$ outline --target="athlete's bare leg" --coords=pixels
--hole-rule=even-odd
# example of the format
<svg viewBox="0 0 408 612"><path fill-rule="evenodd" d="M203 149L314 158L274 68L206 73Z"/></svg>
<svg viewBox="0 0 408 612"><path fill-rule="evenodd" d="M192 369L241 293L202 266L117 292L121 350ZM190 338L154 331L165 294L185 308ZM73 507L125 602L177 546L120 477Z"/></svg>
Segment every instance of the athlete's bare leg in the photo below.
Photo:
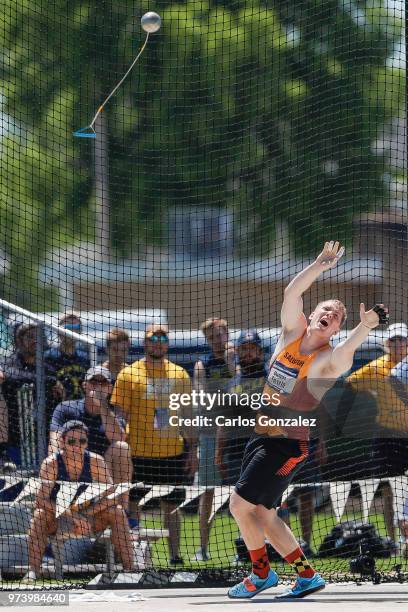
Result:
<svg viewBox="0 0 408 612"><path fill-rule="evenodd" d="M264 531L260 523L257 511L258 506L249 502L244 499L237 493L234 490L230 499L230 511L237 523L248 550L256 550L264 546L265 540Z"/></svg>
<svg viewBox="0 0 408 612"><path fill-rule="evenodd" d="M278 516L275 509L268 509L262 505L257 505L256 508L255 517L257 521L263 528L264 535L279 554L284 558L297 549L299 545L293 533L283 520Z"/></svg>

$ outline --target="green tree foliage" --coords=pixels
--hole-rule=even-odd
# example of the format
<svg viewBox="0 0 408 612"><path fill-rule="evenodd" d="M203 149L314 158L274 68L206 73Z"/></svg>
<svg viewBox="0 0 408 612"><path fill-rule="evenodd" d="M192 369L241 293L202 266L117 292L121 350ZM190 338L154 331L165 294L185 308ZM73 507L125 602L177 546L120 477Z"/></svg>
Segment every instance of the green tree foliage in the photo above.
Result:
<svg viewBox="0 0 408 612"><path fill-rule="evenodd" d="M236 244L242 255L272 251L276 220L287 220L296 247L304 253L320 245L322 233L350 240L353 215L386 203L382 176L387 169L384 161L372 152L372 143L386 121L398 113L403 100L403 73L386 66L402 25L375 0L339 3L335 0L190 0L184 1L158 0L154 7L164 18L161 32L151 37L145 52L132 74L107 107L108 150L112 246L122 256L131 256L140 246L165 240L165 220L168 207L206 205L233 208L240 223ZM141 14L150 8L148 1L116 0L43 0L39 3L28 0L0 0L0 75L6 111L18 128L2 136L0 201L2 225L0 240L12 264L2 293L28 306L46 307L48 296L38 296L38 304L30 303L40 265L48 250L93 236L93 141L74 139L71 131L88 124L99 104L129 66L145 38L138 24Z"/></svg>

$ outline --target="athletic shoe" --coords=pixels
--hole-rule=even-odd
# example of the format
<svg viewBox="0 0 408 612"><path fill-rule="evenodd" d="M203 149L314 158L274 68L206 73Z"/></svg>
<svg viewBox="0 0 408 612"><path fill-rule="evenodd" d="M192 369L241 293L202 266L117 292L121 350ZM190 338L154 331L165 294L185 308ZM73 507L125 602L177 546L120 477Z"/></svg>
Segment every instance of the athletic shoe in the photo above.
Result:
<svg viewBox="0 0 408 612"><path fill-rule="evenodd" d="M325 580L316 572L312 578L303 578L299 576L291 589L287 591L280 595L277 595L276 598L281 599L291 599L302 598L312 593L316 592L325 588Z"/></svg>
<svg viewBox="0 0 408 612"><path fill-rule="evenodd" d="M175 556L170 559L170 565L184 565L184 561L182 557L179 556Z"/></svg>
<svg viewBox="0 0 408 612"><path fill-rule="evenodd" d="M33 570L29 570L24 576L21 580L21 584L25 584L27 585L36 583L37 577L34 571Z"/></svg>
<svg viewBox="0 0 408 612"><path fill-rule="evenodd" d="M252 573L241 582L230 588L227 594L229 598L233 599L238 598L236 599L252 598L260 592L277 585L279 580L278 575L271 568L266 579L261 579L256 574Z"/></svg>
<svg viewBox="0 0 408 612"><path fill-rule="evenodd" d="M201 548L197 550L194 556L194 560L197 561L201 562L205 562L210 560L210 557L208 553L206 548Z"/></svg>

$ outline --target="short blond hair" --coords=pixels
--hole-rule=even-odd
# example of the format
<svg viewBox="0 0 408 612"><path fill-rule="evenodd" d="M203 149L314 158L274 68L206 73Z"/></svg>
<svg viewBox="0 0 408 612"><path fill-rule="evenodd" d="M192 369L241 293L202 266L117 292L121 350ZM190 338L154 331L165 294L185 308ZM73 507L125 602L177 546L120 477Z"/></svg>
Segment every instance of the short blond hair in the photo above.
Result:
<svg viewBox="0 0 408 612"><path fill-rule="evenodd" d="M220 318L210 317L212 318L209 318L201 324L200 329L201 330L203 334L207 336L208 332L212 330L214 326L218 325L224 327L227 331L228 329L228 325L227 320Z"/></svg>
<svg viewBox="0 0 408 612"><path fill-rule="evenodd" d="M108 333L106 337L106 345L109 346L113 343L116 342L129 342L130 338L129 333L125 330L121 328L112 328Z"/></svg>

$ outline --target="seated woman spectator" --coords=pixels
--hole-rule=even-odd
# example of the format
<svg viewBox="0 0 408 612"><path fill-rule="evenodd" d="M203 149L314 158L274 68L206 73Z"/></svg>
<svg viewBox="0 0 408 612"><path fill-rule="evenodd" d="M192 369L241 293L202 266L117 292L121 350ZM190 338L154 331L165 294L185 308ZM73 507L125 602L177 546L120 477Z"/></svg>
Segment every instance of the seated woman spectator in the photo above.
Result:
<svg viewBox="0 0 408 612"><path fill-rule="evenodd" d="M60 449L45 459L41 465L40 477L43 481L36 497L36 507L28 535L29 570L24 579L24 583L31 583L37 580L40 574L42 559L49 536L57 532L59 519L56 518L56 500L59 482L112 483L112 478L103 457L87 450L88 442L88 429L82 421L72 420L65 424L60 433ZM75 507L75 497L68 510L62 515L65 521L70 520L76 535L89 535L104 531L109 526L113 544L122 560L124 570L133 571L135 567L134 555L126 513L116 499L100 499L79 514Z"/></svg>
<svg viewBox="0 0 408 612"><path fill-rule="evenodd" d="M126 441L125 423L122 418L114 413L109 402L112 391L112 384L110 371L101 366L95 366L87 371L83 385L86 396L82 399L62 402L55 408L50 425L50 453L58 451L60 435L66 422L73 420L81 420L89 428L89 450L103 456L106 462L115 483L131 481L133 468L131 460L129 446ZM123 503L127 510L127 502L128 494L124 494Z"/></svg>

